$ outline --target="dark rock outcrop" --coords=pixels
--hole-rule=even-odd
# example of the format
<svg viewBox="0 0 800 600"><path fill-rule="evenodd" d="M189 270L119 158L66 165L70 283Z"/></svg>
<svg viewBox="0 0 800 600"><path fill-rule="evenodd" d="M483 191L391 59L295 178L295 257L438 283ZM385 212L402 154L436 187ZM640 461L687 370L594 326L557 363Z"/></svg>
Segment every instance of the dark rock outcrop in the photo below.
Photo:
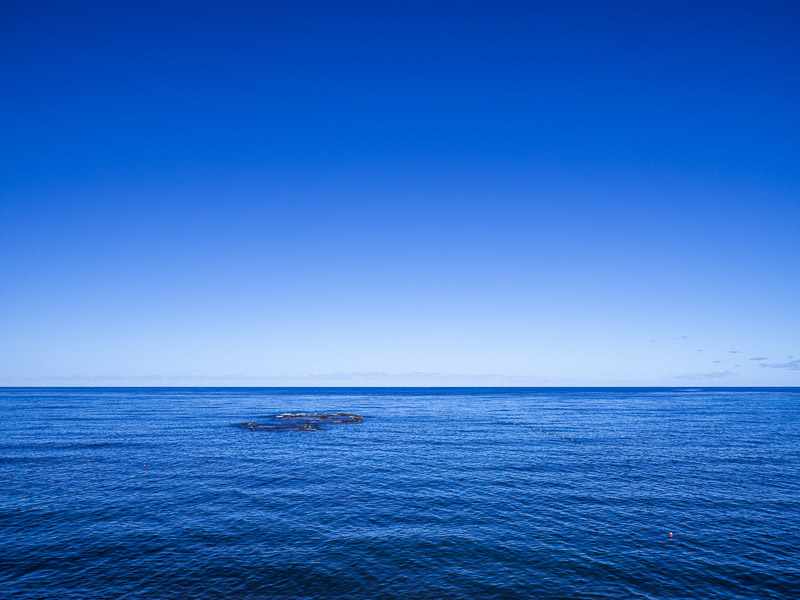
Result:
<svg viewBox="0 0 800 600"><path fill-rule="evenodd" d="M262 422L245 422L240 424L241 428L253 431L312 431L324 429L323 425L329 424L359 423L365 418L361 415L337 412L338 413L285 413L273 416L270 421Z"/></svg>

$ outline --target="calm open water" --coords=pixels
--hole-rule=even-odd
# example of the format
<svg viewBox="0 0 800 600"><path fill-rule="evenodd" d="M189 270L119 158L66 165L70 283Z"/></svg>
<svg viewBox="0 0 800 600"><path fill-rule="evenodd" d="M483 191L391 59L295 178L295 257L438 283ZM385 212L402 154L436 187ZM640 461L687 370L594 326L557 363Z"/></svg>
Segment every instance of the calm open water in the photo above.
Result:
<svg viewBox="0 0 800 600"><path fill-rule="evenodd" d="M0 598L18 600L79 599L490 599L498 598L800 599L800 389L123 389L0 389ZM343 411L367 415L363 423L332 425L325 431L248 431L235 424L289 411Z"/></svg>

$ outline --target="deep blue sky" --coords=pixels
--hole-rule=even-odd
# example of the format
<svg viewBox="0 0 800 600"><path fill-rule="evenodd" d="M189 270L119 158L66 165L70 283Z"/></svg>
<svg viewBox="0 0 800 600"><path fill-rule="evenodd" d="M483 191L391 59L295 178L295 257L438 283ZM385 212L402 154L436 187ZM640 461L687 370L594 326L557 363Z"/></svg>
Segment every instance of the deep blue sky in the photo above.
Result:
<svg viewBox="0 0 800 600"><path fill-rule="evenodd" d="M515 385L800 385L800 4L793 2L193 2L65 3L5 0L0 12L0 385L74 384Z"/></svg>

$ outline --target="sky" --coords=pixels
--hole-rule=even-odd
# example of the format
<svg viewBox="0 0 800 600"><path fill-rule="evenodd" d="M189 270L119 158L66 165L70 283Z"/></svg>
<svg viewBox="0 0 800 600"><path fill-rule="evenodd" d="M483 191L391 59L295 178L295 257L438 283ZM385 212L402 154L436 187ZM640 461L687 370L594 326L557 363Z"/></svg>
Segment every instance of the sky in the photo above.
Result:
<svg viewBox="0 0 800 600"><path fill-rule="evenodd" d="M555 2L54 2L3 0L0 11L0 385L135 385L792 386L800 385L800 6L794 2Z"/></svg>

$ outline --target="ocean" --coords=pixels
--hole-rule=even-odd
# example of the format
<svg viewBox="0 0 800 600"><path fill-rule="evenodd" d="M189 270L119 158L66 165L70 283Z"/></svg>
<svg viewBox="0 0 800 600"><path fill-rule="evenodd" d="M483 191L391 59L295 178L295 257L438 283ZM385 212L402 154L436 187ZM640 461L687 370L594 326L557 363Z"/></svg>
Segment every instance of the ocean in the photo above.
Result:
<svg viewBox="0 0 800 600"><path fill-rule="evenodd" d="M0 388L0 598L17 600L362 599L792 599L800 599L800 388L320 388ZM269 423L286 412L345 412L364 416L362 422L326 423L315 429L249 429L241 423Z"/></svg>

